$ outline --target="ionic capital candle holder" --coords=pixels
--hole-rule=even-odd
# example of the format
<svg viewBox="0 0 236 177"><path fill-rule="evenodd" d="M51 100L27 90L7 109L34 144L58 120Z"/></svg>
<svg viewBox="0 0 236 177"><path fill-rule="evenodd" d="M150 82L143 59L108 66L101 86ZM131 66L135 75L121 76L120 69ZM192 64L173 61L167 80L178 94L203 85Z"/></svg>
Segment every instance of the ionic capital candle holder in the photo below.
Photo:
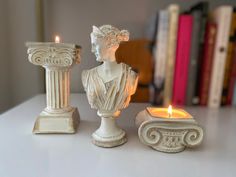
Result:
<svg viewBox="0 0 236 177"><path fill-rule="evenodd" d="M190 114L185 111L181 109L175 109L173 114L175 114L172 118L166 108L148 108L138 113L135 120L136 125L138 128L138 133L140 141L144 144L151 147L156 150L163 152L174 153L183 151L187 147L194 147L198 145L202 142L203 138L203 130L196 121Z"/></svg>
<svg viewBox="0 0 236 177"><path fill-rule="evenodd" d="M42 42L27 42L26 45L28 48L28 57L29 61L35 65L41 66L45 68L46 84L46 101L47 105L45 109L41 112L36 121L33 130L34 133L75 133L79 122L79 113L76 107L70 107L70 70L73 65L80 63L80 46L71 44L48 42L40 43Z"/></svg>

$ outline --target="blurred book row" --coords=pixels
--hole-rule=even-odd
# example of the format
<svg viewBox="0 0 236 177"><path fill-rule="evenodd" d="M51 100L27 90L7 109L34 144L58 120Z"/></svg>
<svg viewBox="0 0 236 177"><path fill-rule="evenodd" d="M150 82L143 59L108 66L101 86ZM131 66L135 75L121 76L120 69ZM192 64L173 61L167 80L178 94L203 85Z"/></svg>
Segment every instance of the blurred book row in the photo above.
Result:
<svg viewBox="0 0 236 177"><path fill-rule="evenodd" d="M236 105L236 10L231 6L220 6L209 13L208 2L200 2L181 14L179 5L172 4L166 9L160 10L156 18L155 31L153 42L152 50L154 61L154 69L153 86L154 90L152 98L153 104L162 104L166 105L171 104L180 106L187 105L199 105L213 107L218 107L222 105Z"/></svg>

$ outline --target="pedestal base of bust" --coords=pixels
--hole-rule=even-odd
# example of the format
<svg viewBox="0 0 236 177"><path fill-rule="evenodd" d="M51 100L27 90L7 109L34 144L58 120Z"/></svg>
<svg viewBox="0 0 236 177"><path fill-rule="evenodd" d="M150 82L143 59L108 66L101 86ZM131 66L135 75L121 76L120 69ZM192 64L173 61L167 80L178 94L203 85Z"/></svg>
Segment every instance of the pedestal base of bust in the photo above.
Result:
<svg viewBox="0 0 236 177"><path fill-rule="evenodd" d="M92 135L93 140L91 141L96 145L102 147L110 148L111 147L115 147L123 144L127 142L126 134L124 130L123 130L116 125L116 121L115 118L112 117L108 118L103 118L102 116L101 120L101 124L100 126Z"/></svg>
<svg viewBox="0 0 236 177"><path fill-rule="evenodd" d="M48 134L50 133L55 134L66 133L70 134L71 133L75 133L77 129L79 122L79 114L77 108L70 108L72 109L67 112L65 112L51 113L47 111L43 111L39 116L36 121L33 129L33 133L38 134Z"/></svg>

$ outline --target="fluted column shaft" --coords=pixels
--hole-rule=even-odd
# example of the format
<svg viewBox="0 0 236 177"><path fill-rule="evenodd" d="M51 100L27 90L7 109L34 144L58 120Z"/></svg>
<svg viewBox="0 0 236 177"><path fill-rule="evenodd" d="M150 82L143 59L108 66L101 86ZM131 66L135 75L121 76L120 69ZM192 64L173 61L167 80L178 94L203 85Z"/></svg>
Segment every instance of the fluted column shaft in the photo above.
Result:
<svg viewBox="0 0 236 177"><path fill-rule="evenodd" d="M70 91L70 86L69 82L70 78L69 79L70 74L68 69L67 68L63 68L59 70L52 69L50 68L46 68L46 92L47 106L47 110L50 111L56 111L59 109L67 109L71 106L69 106L70 100L69 101L70 95L69 97Z"/></svg>

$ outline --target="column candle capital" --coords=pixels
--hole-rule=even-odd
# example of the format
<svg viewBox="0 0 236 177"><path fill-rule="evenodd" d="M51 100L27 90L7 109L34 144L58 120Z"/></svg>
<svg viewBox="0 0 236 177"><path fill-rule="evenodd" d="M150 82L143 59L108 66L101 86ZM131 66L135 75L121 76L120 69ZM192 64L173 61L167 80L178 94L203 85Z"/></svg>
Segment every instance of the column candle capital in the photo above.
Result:
<svg viewBox="0 0 236 177"><path fill-rule="evenodd" d="M27 42L26 45L28 48L27 52L29 61L35 65L40 65L46 68L49 67L70 67L74 64L76 64L80 63L80 55L81 47L77 45L73 44L60 43L48 42Z"/></svg>

